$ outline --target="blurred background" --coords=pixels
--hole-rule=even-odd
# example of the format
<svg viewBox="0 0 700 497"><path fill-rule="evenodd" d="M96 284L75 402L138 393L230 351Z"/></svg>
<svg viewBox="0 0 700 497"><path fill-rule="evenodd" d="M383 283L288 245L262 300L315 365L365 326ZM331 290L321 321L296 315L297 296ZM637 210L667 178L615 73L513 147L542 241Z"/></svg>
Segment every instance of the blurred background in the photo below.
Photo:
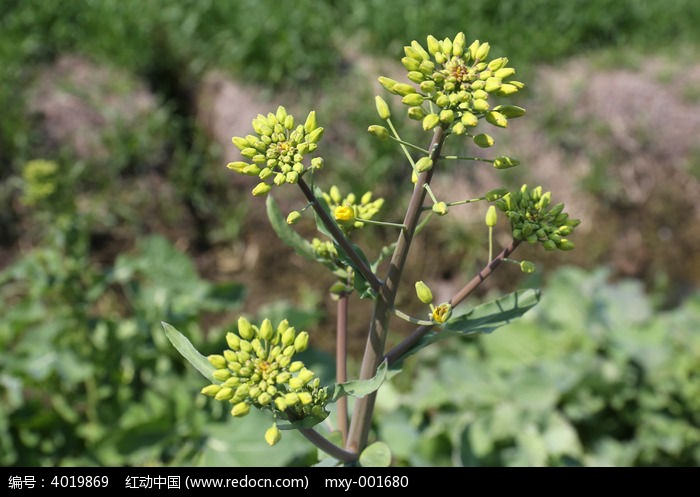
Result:
<svg viewBox="0 0 700 497"><path fill-rule="evenodd" d="M303 260L278 241L268 224L263 201L250 195L254 180L236 176L224 166L240 157L229 139L250 133L250 119L283 105L300 120L313 108L326 131L321 148L327 163L318 184L387 198L381 218L396 222L411 189L399 149L366 134L367 125L378 123L373 100L379 74L402 79L402 46L430 35L451 38L458 32L491 44L491 56L507 56L527 88L510 100L529 112L496 136L496 151L521 158L521 167L501 172L471 164L451 166L435 179L435 190L445 201L471 198L497 186L541 185L583 222L573 237L577 249L558 255L524 246L516 256L534 261L539 271L525 278L515 266L498 270L469 305L516 288L541 287L543 301L522 319L490 335L425 350L404 364L404 372L382 388L373 434L390 443L397 466L532 465L694 466L700 463L700 261L695 255L700 239L700 58L700 3L692 0L473 0L466 2L299 0L74 1L0 0L0 465L132 465L209 466L305 465L316 461L316 452L292 432L271 450L261 436L272 420L253 414L239 421L198 393L205 381L168 344L159 322L177 326L204 354L218 352L238 316L283 318L310 332L313 349L306 358L331 383L335 304L327 296L333 277ZM422 278L444 299L485 263L487 249L482 206L457 208L427 228L412 250L398 304L409 311L416 305L411 283ZM369 303L357 300L351 304L350 373L354 372L364 344ZM395 230L366 230L359 242L370 255L396 238ZM285 212L305 205L298 191L289 188L274 190ZM421 143L430 139L414 123L398 118L401 135ZM302 221L298 230L310 238L314 227ZM407 330L396 323L393 340Z"/></svg>

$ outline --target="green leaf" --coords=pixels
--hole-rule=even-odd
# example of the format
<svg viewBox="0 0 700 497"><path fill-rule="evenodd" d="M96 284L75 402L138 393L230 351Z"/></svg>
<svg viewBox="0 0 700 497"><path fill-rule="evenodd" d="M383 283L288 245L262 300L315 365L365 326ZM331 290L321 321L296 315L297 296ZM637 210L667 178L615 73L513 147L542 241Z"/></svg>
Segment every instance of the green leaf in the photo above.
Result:
<svg viewBox="0 0 700 497"><path fill-rule="evenodd" d="M266 201L267 214L271 225L276 234L282 241L295 250L298 254L307 259L315 262L317 259L309 242L302 237L295 231L291 227L286 221L281 212L277 203L274 199L272 195L268 195Z"/></svg>
<svg viewBox="0 0 700 497"><path fill-rule="evenodd" d="M281 422L277 422L277 426L279 430L289 430L304 429L308 429L312 428L322 422L328 417L328 412L325 417L308 416L300 420L285 423Z"/></svg>
<svg viewBox="0 0 700 497"><path fill-rule="evenodd" d="M517 291L485 304L476 307L463 314L454 316L438 330L429 332L414 347L410 349L396 361L397 365L402 360L434 342L455 335L463 336L477 334L490 333L520 317L537 304L541 295L539 290L533 289L526 289Z"/></svg>
<svg viewBox="0 0 700 497"><path fill-rule="evenodd" d="M378 367L374 377L366 380L354 380L335 385L329 389L330 402L334 402L345 396L351 396L359 398L367 395L377 390L387 378L388 364L386 360ZM396 374L396 372L391 373Z"/></svg>
<svg viewBox="0 0 700 497"><path fill-rule="evenodd" d="M208 361L206 357L199 353L189 340L185 336L172 326L165 322L161 322L166 335L169 340L182 356L204 376L209 381L213 381L212 374L216 368Z"/></svg>
<svg viewBox="0 0 700 497"><path fill-rule="evenodd" d="M391 451L386 443L379 441L371 444L364 449L360 455L359 460L362 467L389 467L391 463Z"/></svg>

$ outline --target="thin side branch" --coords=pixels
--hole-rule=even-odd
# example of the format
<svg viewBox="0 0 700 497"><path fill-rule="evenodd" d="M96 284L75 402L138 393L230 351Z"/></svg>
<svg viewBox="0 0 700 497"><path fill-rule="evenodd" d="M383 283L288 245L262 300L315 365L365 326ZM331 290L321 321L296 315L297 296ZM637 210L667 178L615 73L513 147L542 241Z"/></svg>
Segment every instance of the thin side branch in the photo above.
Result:
<svg viewBox="0 0 700 497"><path fill-rule="evenodd" d="M482 282L486 280L501 263L516 249L520 242L516 240L514 240L506 247L448 301L453 307L459 304L471 294ZM389 351L385 356L390 366L399 359L422 339L433 327L433 325L423 325L418 327L407 337Z"/></svg>
<svg viewBox="0 0 700 497"><path fill-rule="evenodd" d="M382 283L372 271L371 269L357 253L346 236L342 232L335 221L331 218L328 212L323 209L308 184L301 178L298 179L298 184L303 193L325 226L342 249L353 262L358 270L374 291L379 292L382 285Z"/></svg>

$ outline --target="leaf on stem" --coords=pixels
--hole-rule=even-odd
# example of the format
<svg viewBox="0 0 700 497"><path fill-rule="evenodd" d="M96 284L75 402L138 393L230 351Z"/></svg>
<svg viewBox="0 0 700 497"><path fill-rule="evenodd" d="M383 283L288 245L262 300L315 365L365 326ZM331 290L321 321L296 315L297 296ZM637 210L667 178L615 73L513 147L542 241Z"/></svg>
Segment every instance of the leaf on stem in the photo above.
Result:
<svg viewBox="0 0 700 497"><path fill-rule="evenodd" d="M329 388L329 402L334 402L345 396L351 396L359 398L363 397L372 393L379 389L379 388L387 378L398 372L392 371L392 375L388 375L388 362L385 360L377 369L375 376L366 380L354 380L343 383L337 384Z"/></svg>
<svg viewBox="0 0 700 497"><path fill-rule="evenodd" d="M541 292L536 289L525 289L516 291L485 304L476 307L462 314L453 315L441 328L429 332L415 345L392 363L392 368L409 356L414 354L423 348L439 340L456 335L462 336L491 333L498 328L507 324L523 315L540 301Z"/></svg>
<svg viewBox="0 0 700 497"><path fill-rule="evenodd" d="M313 250L309 242L302 237L288 224L283 216L277 203L274 199L272 195L268 195L266 201L267 214L271 225L278 237L285 243L296 251L296 253L309 260L313 261L317 260Z"/></svg>
<svg viewBox="0 0 700 497"><path fill-rule="evenodd" d="M362 467L389 467L391 463L391 452L389 447L385 442L377 441L366 447L359 456L359 462Z"/></svg>
<svg viewBox="0 0 700 497"><path fill-rule="evenodd" d="M168 323L161 322L166 336L172 344L185 359L193 366L209 381L213 381L212 374L216 368L208 361L206 357L201 354L184 335Z"/></svg>

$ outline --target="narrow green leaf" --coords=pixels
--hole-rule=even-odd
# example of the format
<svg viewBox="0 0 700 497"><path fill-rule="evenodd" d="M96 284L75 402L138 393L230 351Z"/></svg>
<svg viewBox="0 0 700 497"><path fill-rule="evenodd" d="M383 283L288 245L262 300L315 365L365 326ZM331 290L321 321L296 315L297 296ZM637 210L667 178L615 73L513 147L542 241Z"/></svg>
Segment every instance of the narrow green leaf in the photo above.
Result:
<svg viewBox="0 0 700 497"><path fill-rule="evenodd" d="M483 305L477 307L462 315L453 316L443 327L444 331L465 335L479 333L490 333L496 329L520 317L540 301L540 290L530 289L517 291Z"/></svg>
<svg viewBox="0 0 700 497"><path fill-rule="evenodd" d="M279 430L284 430L307 429L312 428L326 419L327 415L323 417L308 416L300 420L289 422L277 422L277 426Z"/></svg>
<svg viewBox="0 0 700 497"><path fill-rule="evenodd" d="M189 340L185 336L172 326L165 322L161 322L166 335L169 340L182 356L204 376L209 382L213 381L212 374L215 370L214 366L208 361L206 357L199 353Z"/></svg>
<svg viewBox="0 0 700 497"><path fill-rule="evenodd" d="M525 289L516 291L485 304L476 307L463 314L454 316L446 323L442 327L428 333L417 344L396 360L395 365L399 365L402 360L434 342L456 335L464 336L478 334L488 334L522 316L540 301L540 291L535 289Z"/></svg>
<svg viewBox="0 0 700 497"><path fill-rule="evenodd" d="M329 389L330 402L334 402L343 396L363 397L377 390L387 378L388 364L386 360L377 368L377 372L374 377L366 380L354 380L335 385Z"/></svg>
<svg viewBox="0 0 700 497"><path fill-rule="evenodd" d="M295 250L298 254L307 259L316 262L316 258L310 243L302 237L287 224L286 220L283 216L277 203L274 199L272 195L268 195L266 201L267 214L271 225L276 234L282 241Z"/></svg>
<svg viewBox="0 0 700 497"><path fill-rule="evenodd" d="M389 467L391 463L391 452L387 444L378 440L366 447L359 456L359 462L362 467Z"/></svg>

